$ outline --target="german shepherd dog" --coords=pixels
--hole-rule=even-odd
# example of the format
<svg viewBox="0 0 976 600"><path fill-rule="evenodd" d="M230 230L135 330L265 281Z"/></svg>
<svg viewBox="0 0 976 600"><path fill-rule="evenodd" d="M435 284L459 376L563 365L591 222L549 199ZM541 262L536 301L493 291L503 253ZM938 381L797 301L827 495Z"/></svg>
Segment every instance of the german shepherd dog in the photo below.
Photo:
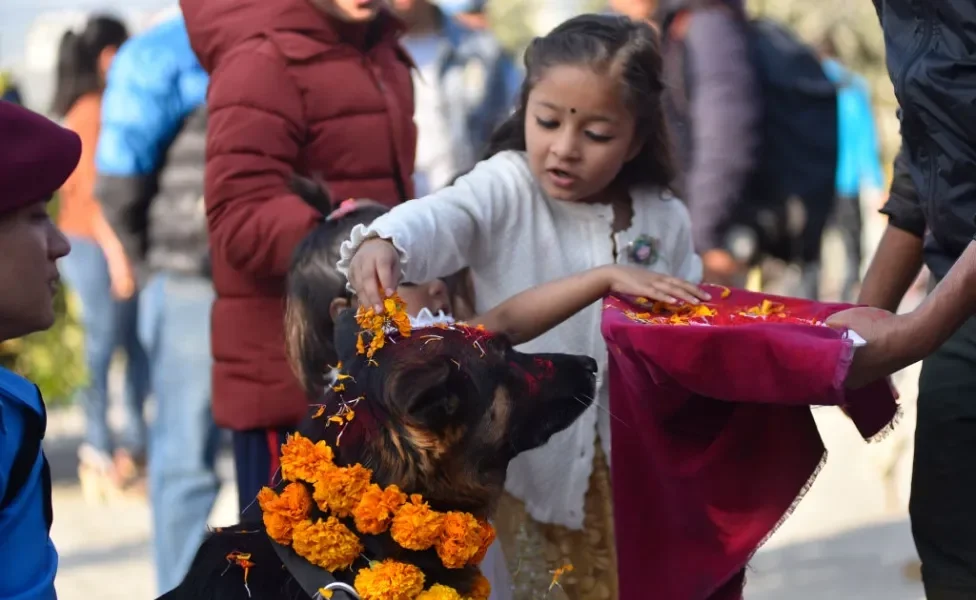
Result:
<svg viewBox="0 0 976 600"><path fill-rule="evenodd" d="M596 363L588 357L559 354L526 354L515 351L505 337L462 326L416 328L409 337L393 336L371 361L356 351L359 328L352 310L345 311L335 323L335 350L342 363L346 398L361 397L354 419L341 430L320 415L336 414L341 396L328 386L298 430L313 442L324 440L335 450L335 463L341 467L359 463L373 471L373 481L383 487L394 484L407 494L421 494L434 510L468 512L480 519L489 519L502 492L508 463L519 453L541 446L553 435L569 426L590 406L594 394ZM467 595L478 572L476 568L446 569L433 549L420 552L403 549L386 534L362 536L365 557L348 570L332 574L310 564L288 547L278 545L265 534L259 507L255 503L237 526L214 531L201 547L186 578L178 588L162 597L168 600L288 600L316 598L318 590L337 580L352 585L355 571L372 561L393 558L420 567L428 584L441 583ZM245 588L242 569L227 560L233 552L249 553L251 563ZM332 598L352 600L352 596L337 590ZM324 516L313 505L312 520ZM306 348L309 353L321 355L322 349Z"/></svg>

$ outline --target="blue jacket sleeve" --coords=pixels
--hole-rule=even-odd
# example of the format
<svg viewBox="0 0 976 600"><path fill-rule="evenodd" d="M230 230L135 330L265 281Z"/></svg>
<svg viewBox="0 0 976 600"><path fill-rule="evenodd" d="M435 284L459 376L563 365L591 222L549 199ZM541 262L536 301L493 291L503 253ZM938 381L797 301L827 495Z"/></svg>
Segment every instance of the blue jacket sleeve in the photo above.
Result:
<svg viewBox="0 0 976 600"><path fill-rule="evenodd" d="M96 155L96 193L108 222L116 232L132 259L141 255L148 205L155 194L157 172L165 157L166 150L180 128L185 117L205 100L207 77L191 51L182 19L159 26L122 46L112 65L103 97L101 130Z"/></svg>
<svg viewBox="0 0 976 600"><path fill-rule="evenodd" d="M736 17L723 7L696 10L691 18L685 40L687 52L693 153L686 179L685 199L691 213L694 243L697 251L703 252L722 246L720 228L732 214L737 204L744 201L745 190L756 163L761 142L761 98L757 92L758 83L750 58L746 34Z"/></svg>

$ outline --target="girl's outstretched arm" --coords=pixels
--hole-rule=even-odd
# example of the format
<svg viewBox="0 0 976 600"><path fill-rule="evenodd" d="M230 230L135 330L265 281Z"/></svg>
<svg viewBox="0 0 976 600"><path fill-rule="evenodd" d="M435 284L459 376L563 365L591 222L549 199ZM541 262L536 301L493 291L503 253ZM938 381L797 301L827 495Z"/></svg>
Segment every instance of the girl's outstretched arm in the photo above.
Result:
<svg viewBox="0 0 976 600"><path fill-rule="evenodd" d="M484 314L472 320L473 324L480 324L490 331L507 335L514 345L525 343L545 333L565 321L578 312L612 292L629 295L646 297L653 300L674 303L682 301L696 304L701 300L710 300L709 294L687 281L638 268L618 265L599 267L534 287L511 298Z"/></svg>

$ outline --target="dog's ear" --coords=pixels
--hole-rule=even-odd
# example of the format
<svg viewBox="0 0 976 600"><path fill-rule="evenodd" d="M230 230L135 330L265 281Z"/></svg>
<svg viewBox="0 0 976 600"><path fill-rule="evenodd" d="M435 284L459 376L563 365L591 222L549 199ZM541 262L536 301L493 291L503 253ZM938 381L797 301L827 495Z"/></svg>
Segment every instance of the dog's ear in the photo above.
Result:
<svg viewBox="0 0 976 600"><path fill-rule="evenodd" d="M457 395L457 391L450 388L449 382L452 371L449 362L435 359L412 367L399 372L389 390L392 401L397 403L404 416L416 425L429 430L440 430L449 423L458 409L461 400Z"/></svg>
<svg viewBox="0 0 976 600"><path fill-rule="evenodd" d="M290 187L294 193L313 208L320 212L323 217L329 215L333 211L332 198L327 189L324 182L319 177L307 178L296 174L291 177Z"/></svg>

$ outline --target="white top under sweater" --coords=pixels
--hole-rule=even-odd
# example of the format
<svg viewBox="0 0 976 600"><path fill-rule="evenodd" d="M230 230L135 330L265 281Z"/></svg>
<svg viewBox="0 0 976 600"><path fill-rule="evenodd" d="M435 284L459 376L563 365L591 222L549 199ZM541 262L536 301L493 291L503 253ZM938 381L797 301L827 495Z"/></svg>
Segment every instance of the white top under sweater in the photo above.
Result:
<svg viewBox="0 0 976 600"><path fill-rule="evenodd" d="M404 282L427 282L471 267L477 312L481 314L519 293L536 285L614 262L614 249L618 249L616 262L634 264L627 246L642 235L655 241L658 258L645 268L698 283L702 275L702 265L692 246L689 215L682 202L653 188L631 189L634 215L630 229L613 234L613 210L610 205L563 202L549 198L533 178L523 152L507 151L481 162L453 185L424 198L399 205L367 226L358 226L341 249L340 271L347 275L350 259L363 241L376 236L391 240L400 253ZM545 446L520 455L510 465L506 485L508 491L523 501L533 519L579 530L583 524L585 497L592 468L597 431L609 459L610 417L608 412L607 349L600 331L602 303L595 303L548 333L519 347L524 353L553 352L589 355L598 362L597 401L569 428L553 436Z"/></svg>

